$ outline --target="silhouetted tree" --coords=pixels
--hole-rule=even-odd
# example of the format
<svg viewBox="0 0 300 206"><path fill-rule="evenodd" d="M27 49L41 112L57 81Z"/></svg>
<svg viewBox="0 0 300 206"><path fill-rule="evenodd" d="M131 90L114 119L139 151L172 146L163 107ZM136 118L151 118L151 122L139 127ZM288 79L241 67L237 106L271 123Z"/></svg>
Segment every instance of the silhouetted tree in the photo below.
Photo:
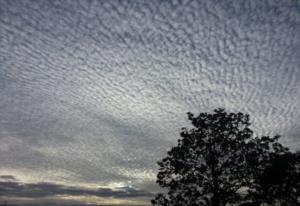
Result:
<svg viewBox="0 0 300 206"><path fill-rule="evenodd" d="M238 113L228 113L221 109L215 109L213 114L207 113L201 113L196 117L192 114L188 112L188 118L194 127L192 129L182 128L181 137L178 141L178 145L169 151L167 157L158 162L159 170L157 177L157 183L162 187L169 190L166 194L158 194L152 202L153 205L170 206L195 206L201 205L222 206L227 203L239 201L240 197L238 191L245 185L247 185L248 179L246 160L248 142L252 139L253 133L249 128L250 124L248 114Z"/></svg>
<svg viewBox="0 0 300 206"><path fill-rule="evenodd" d="M207 113L201 113L196 117L192 114L188 112L188 118L194 127L190 129L183 128L177 145L170 150L165 158L158 162L159 170L157 177L157 183L168 192L159 194L150 202L154 205L163 206L223 206L227 203L240 203L240 205L247 205L258 206L262 203L288 205L296 205L299 194L299 153L292 153L278 142L279 136L271 138L267 136L253 138L253 132L250 128L249 115L241 113L228 113L221 109L215 109L213 114Z"/></svg>
<svg viewBox="0 0 300 206"><path fill-rule="evenodd" d="M272 139L264 136L264 151L260 151L260 153L254 154L252 152L252 159L256 159L257 162L253 164L250 160L249 165L251 165L252 171L251 170L252 177L252 181L249 185L249 189L248 193L247 198L252 200L252 202L256 202L260 204L274 205L289 206L294 206L299 205L298 199L300 195L300 154L290 152L289 149L283 146L277 141L279 137ZM263 144L260 142L259 144L261 149Z"/></svg>

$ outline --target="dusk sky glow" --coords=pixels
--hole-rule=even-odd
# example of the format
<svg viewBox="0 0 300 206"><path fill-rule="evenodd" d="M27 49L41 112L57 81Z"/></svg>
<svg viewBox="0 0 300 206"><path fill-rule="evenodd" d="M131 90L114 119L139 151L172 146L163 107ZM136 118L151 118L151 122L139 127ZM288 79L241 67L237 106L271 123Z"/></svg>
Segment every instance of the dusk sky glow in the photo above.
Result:
<svg viewBox="0 0 300 206"><path fill-rule="evenodd" d="M6 199L10 204L49 205L61 204L72 205L108 205L150 205L149 201L159 189L155 182L157 170L156 162L162 158L179 137L180 127L189 126L186 113L208 112L220 106L229 111L239 111L250 114L253 130L259 135L282 135L281 142L293 150L300 148L300 0L193 0L162 1L153 0L0 0L0 206Z"/></svg>

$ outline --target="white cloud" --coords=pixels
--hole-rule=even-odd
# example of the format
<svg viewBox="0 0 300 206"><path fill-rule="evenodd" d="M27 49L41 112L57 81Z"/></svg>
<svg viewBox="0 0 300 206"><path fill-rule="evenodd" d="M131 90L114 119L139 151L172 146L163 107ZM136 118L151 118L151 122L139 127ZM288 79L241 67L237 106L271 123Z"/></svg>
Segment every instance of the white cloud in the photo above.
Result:
<svg viewBox="0 0 300 206"><path fill-rule="evenodd" d="M299 136L300 98L300 64L299 29L300 16L298 11L299 5L293 1L238 1L187 1L182 4L170 1L154 2L144 1L93 1L90 5L88 1L2 1L0 3L0 117L0 171L9 168L15 171L30 171L32 177L52 181L60 181L65 183L80 182L106 184L113 182L132 181L132 184L140 184L143 178L148 185L149 178L156 169L156 163L177 139L180 128L189 124L184 113L191 111L196 113L211 110L217 107L224 107L229 110L246 112L251 115L253 125L258 133L269 134L279 133L283 135L283 142L295 149L300 147L297 140ZM56 176L44 171L60 171ZM10 136L16 139L12 144Z"/></svg>

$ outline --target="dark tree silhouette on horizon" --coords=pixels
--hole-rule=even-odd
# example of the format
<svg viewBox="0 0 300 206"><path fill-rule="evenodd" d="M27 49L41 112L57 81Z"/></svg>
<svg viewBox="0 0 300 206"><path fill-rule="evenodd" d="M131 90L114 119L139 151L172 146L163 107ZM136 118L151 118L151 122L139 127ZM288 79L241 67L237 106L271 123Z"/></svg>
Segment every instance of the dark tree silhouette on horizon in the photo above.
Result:
<svg viewBox="0 0 300 206"><path fill-rule="evenodd" d="M259 205L261 204L274 205L291 206L295 206L300 205L298 199L300 196L300 153L298 152L294 153L290 152L288 148L284 147L277 142L272 144L272 149L270 153L263 152L257 155L255 159L259 160L261 163L255 163L253 168L252 175L252 181L249 185L248 195L246 197ZM263 153L268 155L263 158L259 157Z"/></svg>
<svg viewBox="0 0 300 206"><path fill-rule="evenodd" d="M253 132L250 128L250 120L249 115L240 112L236 113L228 113L223 109L215 109L213 113L200 113L197 117L188 112L188 119L192 122L193 128L183 128L177 145L167 152L167 156L158 162L159 170L157 177L157 183L167 191L159 194L150 202L154 205L161 206L224 206L228 203L242 204L247 205L258 205L261 203L269 203L268 197L263 197L265 190L269 191L270 187L274 189L274 177L267 183L262 181L267 181L264 175L268 176L277 166L277 155L289 153L288 149L284 147L278 142L279 136L271 137L264 136L260 138L253 136ZM281 192L279 191L270 198L279 197ZM282 171L278 171L278 176L283 175ZM259 197L259 201L255 200ZM294 174L296 169L293 170Z"/></svg>

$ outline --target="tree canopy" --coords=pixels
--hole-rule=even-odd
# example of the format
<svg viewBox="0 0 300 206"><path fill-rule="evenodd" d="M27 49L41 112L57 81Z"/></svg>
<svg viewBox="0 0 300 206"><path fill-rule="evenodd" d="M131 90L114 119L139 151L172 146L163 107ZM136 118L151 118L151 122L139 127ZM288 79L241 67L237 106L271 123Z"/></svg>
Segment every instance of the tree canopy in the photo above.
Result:
<svg viewBox="0 0 300 206"><path fill-rule="evenodd" d="M248 196L247 194L246 199L249 199L256 203L261 204L289 206L294 206L299 205L298 199L300 196L300 152L294 153L290 152L289 149L276 142L272 144L272 149L269 153L264 152L255 156L255 158L251 158L259 160L259 162L252 165L252 169L251 173L252 177L252 181L249 185ZM262 159L261 154L266 154Z"/></svg>
<svg viewBox="0 0 300 206"><path fill-rule="evenodd" d="M279 136L271 137L266 136L260 137L253 137L253 132L250 128L250 120L249 115L240 112L236 113L228 113L223 109L215 109L213 113L200 113L197 117L188 112L188 119L192 122L193 128L182 128L177 145L172 148L168 151L167 156L158 162L159 167L159 171L157 175L157 183L167 192L159 194L151 201L153 205L164 206L223 206L229 203L241 203L247 201L254 204L267 203L274 203L268 199L274 199L282 200L283 196L282 189L288 189L291 202L297 202L297 193L299 189L293 181L299 181L299 168L296 163L299 157L293 153L289 152L288 148L284 147L278 142ZM292 174L296 179L285 177ZM272 195L264 196L271 191ZM286 184L287 180L291 183ZM275 169L279 166L281 169ZM283 183L286 187L282 187Z"/></svg>

